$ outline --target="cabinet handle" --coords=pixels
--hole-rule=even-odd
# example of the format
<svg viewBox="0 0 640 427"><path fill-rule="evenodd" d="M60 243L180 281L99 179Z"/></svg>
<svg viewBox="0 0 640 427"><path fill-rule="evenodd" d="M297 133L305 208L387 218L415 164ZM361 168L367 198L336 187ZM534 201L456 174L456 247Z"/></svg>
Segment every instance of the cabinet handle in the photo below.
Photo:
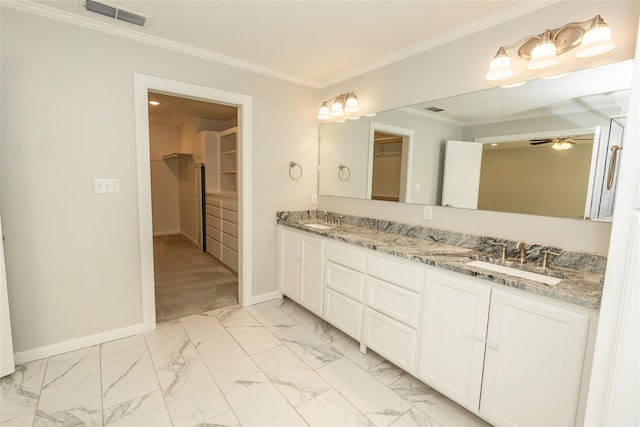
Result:
<svg viewBox="0 0 640 427"><path fill-rule="evenodd" d="M475 335L473 335L473 340L478 341L476 342L481 342L486 343L486 339L483 338L483 337Z"/></svg>

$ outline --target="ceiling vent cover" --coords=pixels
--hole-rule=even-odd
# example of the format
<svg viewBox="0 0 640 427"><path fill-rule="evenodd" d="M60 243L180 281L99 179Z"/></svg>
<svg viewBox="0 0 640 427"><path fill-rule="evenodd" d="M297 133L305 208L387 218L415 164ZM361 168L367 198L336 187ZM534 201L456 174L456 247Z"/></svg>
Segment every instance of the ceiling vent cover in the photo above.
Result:
<svg viewBox="0 0 640 427"><path fill-rule="evenodd" d="M92 0L85 0L85 6L86 10L106 16L111 18L116 19L136 25L143 26L146 20L146 17L102 3Z"/></svg>

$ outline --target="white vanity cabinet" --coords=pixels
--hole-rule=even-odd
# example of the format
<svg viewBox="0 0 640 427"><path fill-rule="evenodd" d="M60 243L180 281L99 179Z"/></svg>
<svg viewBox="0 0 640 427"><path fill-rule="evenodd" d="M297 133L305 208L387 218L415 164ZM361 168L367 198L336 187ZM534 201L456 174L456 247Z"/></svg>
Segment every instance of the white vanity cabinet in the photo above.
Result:
<svg viewBox="0 0 640 427"><path fill-rule="evenodd" d="M527 298L495 290L492 293L488 328L482 392L479 415L488 421L498 426L521 426L525 425L548 426L563 426L574 425L579 392L588 323L588 316Z"/></svg>
<svg viewBox="0 0 640 427"><path fill-rule="evenodd" d="M420 313L420 298L422 286L422 268L417 264L374 255L367 255L366 288L364 323L364 344L398 366L410 373L415 374L418 336L417 331Z"/></svg>
<svg viewBox="0 0 640 427"><path fill-rule="evenodd" d="M280 291L293 300L317 315L322 317L323 285L323 255L324 243L322 239L306 233L291 231L280 228L279 236L278 279Z"/></svg>
<svg viewBox="0 0 640 427"><path fill-rule="evenodd" d="M323 315L326 320L356 340L361 341L364 291L365 285L364 277L365 261L365 256L362 251L351 248L346 245L337 243L327 243L325 252L324 273L324 285L325 283Z"/></svg>
<svg viewBox="0 0 640 427"><path fill-rule="evenodd" d="M513 291L496 289L496 285L471 277L449 272L430 269L426 273L426 277L418 377L463 406L497 426L522 426L526 425L565 426L574 424L578 401L589 315Z"/></svg>

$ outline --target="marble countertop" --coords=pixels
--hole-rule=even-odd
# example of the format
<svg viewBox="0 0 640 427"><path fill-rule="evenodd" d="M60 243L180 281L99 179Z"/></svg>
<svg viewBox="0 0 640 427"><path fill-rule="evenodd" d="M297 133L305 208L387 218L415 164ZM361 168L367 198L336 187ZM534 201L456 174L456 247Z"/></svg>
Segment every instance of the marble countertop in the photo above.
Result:
<svg viewBox="0 0 640 427"><path fill-rule="evenodd" d="M531 262L522 266L516 261L502 261L486 251L415 237L383 231L378 229L346 224L339 227L335 226L330 229L324 230L309 227L308 224L317 224L321 222L317 219L278 218L279 224L328 238L417 262L490 281L495 283L520 289L536 294L585 307L595 309L600 308L604 274L556 265L551 261L551 268L544 270L536 263ZM470 260L483 260L562 279L557 285L548 285L535 281L467 265Z"/></svg>

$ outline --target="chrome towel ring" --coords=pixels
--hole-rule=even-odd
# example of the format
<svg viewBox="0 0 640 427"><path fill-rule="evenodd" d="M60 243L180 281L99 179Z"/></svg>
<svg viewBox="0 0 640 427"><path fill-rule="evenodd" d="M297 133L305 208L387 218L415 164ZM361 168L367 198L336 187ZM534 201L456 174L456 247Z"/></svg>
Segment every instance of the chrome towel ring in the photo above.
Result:
<svg viewBox="0 0 640 427"><path fill-rule="evenodd" d="M341 164L337 167L339 168L338 173L338 177L340 181L347 181L350 179L351 173L350 168L343 164ZM343 178L344 175L343 172L345 169L347 172L346 178Z"/></svg>
<svg viewBox="0 0 640 427"><path fill-rule="evenodd" d="M291 179L295 181L299 180L302 176L303 172L302 167L299 163L293 161L289 161L289 175ZM299 171L296 178L296 175L294 171L297 167Z"/></svg>

